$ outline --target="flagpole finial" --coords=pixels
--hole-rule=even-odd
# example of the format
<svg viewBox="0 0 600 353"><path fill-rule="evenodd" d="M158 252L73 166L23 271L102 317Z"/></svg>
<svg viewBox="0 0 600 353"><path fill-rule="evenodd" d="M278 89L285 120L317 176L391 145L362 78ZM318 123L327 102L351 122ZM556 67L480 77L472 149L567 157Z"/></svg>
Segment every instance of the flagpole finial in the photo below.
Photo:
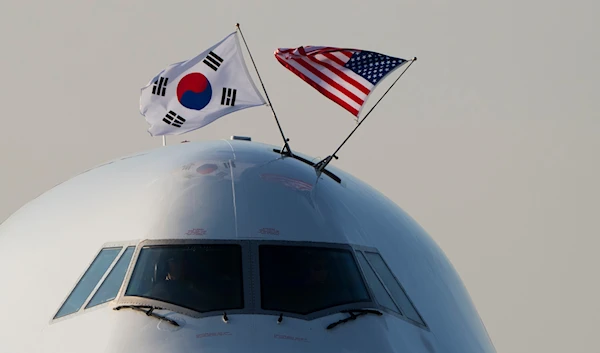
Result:
<svg viewBox="0 0 600 353"><path fill-rule="evenodd" d="M238 23L236 23L236 28L238 28L239 30L240 24Z"/></svg>
<svg viewBox="0 0 600 353"><path fill-rule="evenodd" d="M415 57L414 56L413 61L417 61L417 57Z"/></svg>

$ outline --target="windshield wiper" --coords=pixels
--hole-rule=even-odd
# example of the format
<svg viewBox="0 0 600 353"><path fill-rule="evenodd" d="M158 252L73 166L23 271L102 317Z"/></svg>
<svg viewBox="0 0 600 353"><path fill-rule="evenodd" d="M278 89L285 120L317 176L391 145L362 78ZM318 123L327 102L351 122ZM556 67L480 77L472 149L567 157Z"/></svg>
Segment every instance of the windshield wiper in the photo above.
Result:
<svg viewBox="0 0 600 353"><path fill-rule="evenodd" d="M156 309L162 309L162 308L154 306L142 305L121 305L123 306L118 306L113 309L115 310L119 310L125 308L131 309L145 313L147 316L151 316L159 319L164 320L174 325L175 326L181 326L174 320L166 317L152 312ZM144 309L148 309L149 310L144 310Z"/></svg>
<svg viewBox="0 0 600 353"><path fill-rule="evenodd" d="M327 329L331 329L337 326L338 325L349 321L356 320L357 317L368 314L374 314L379 316L383 315L383 313L379 311L370 309L351 309L349 310L343 310L339 312L344 313L348 313L350 316L346 318L330 324L327 327Z"/></svg>

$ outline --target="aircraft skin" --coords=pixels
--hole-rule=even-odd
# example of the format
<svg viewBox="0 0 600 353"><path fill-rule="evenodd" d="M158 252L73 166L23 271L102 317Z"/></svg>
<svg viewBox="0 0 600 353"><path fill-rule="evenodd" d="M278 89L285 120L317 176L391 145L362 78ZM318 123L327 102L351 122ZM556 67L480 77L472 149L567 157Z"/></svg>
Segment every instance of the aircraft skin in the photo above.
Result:
<svg viewBox="0 0 600 353"><path fill-rule="evenodd" d="M382 194L358 179L330 165L326 168L342 181L325 174L317 175L314 168L303 161L273 152L275 147L255 142L232 139L206 142L192 142L164 147L113 161L84 172L46 192L25 205L0 225L0 266L2 270L0 352L96 353L271 352L335 352L488 353L495 349L461 279L443 252L426 232L407 214ZM179 326L131 309L112 310L120 305L161 303L123 296L141 247L137 247L116 299L54 320L55 315L102 247L109 243L124 246L155 241L169 244L239 241L250 247L265 243L284 244L340 244L377 251L391 270L424 323L419 324L380 305L373 284L366 279L366 269L360 265L363 280L367 283L371 303L347 304L306 315L261 309L260 277L253 271L244 272L244 309L220 311L194 315L176 306L165 304L170 310L154 310L158 314L176 321ZM350 316L340 309L377 309L382 315L366 314L327 330L328 325ZM242 266L259 266L255 258Z"/></svg>

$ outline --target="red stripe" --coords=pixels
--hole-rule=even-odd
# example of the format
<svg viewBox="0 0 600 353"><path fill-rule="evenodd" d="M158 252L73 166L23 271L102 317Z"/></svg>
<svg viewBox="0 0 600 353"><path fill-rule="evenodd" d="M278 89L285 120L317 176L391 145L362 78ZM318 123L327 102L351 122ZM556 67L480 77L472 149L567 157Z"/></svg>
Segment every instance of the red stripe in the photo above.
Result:
<svg viewBox="0 0 600 353"><path fill-rule="evenodd" d="M318 52L318 53L322 53L322 52L335 50L338 48L328 47L323 47L325 48L321 48ZM313 53L316 54L317 54L317 52Z"/></svg>
<svg viewBox="0 0 600 353"><path fill-rule="evenodd" d="M324 66L337 75L347 82L351 84L365 94L369 94L370 90L357 81L345 74L345 73L334 66L324 61L320 61L313 56L309 56L308 58L313 61Z"/></svg>
<svg viewBox="0 0 600 353"><path fill-rule="evenodd" d="M333 61L337 63L338 65L343 66L345 65L345 62L338 58L334 55L329 52L325 53L323 53L324 56Z"/></svg>
<svg viewBox="0 0 600 353"><path fill-rule="evenodd" d="M348 51L340 51L340 53L348 57L349 58L351 58L353 54L352 52Z"/></svg>
<svg viewBox="0 0 600 353"><path fill-rule="evenodd" d="M334 80L318 70L307 62L306 62L304 58L294 58L293 60L297 62L306 69L345 95L357 103L357 104L362 105L364 101Z"/></svg>
<svg viewBox="0 0 600 353"><path fill-rule="evenodd" d="M298 70L292 66L288 64L285 60L278 56L275 57L282 65L295 74L325 96L341 106L345 109L351 113L356 116L358 115L358 110L349 105L338 97L325 89L309 78L307 77Z"/></svg>

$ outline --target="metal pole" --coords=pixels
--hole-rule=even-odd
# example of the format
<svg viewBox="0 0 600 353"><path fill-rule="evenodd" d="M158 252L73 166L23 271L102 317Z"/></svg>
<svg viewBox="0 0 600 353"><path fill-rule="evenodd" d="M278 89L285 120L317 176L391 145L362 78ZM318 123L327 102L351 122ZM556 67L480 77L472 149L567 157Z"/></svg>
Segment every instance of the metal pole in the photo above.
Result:
<svg viewBox="0 0 600 353"><path fill-rule="evenodd" d="M162 139L163 146L166 146L166 136L164 135L163 134Z"/></svg>
<svg viewBox="0 0 600 353"><path fill-rule="evenodd" d="M263 82L261 78L256 65L254 61L248 46L241 30L239 23L237 23L236 26L243 40L249 54L251 60L256 71L266 97L268 104L271 109L282 137L284 141L284 147L281 152L284 154L284 149L287 149L287 154L291 156L292 152L288 143L289 139L286 138L284 134L274 109L270 100Z"/></svg>
<svg viewBox="0 0 600 353"><path fill-rule="evenodd" d="M375 104L357 125L342 143L335 151L334 153L321 161L314 166L320 173L330 162L334 158L338 158L336 154L366 119L369 115L396 83L408 69L417 59L415 56L410 62L410 63L399 76L390 86L379 99Z"/></svg>

